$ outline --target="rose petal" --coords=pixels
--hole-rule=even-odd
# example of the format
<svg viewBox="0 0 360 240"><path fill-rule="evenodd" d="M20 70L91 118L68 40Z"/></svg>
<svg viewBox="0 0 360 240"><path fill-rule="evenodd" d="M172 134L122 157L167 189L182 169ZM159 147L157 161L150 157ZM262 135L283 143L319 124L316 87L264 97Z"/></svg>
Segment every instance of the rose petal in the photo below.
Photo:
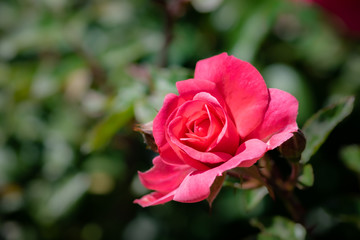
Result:
<svg viewBox="0 0 360 240"><path fill-rule="evenodd" d="M173 94L167 94L164 100L163 106L162 107L153 121L153 135L156 143L159 148L166 144L165 131L165 125L168 120L169 117L175 109L179 106L182 101L177 95Z"/></svg>
<svg viewBox="0 0 360 240"><path fill-rule="evenodd" d="M154 190L161 192L169 192L177 188L182 181L190 171L195 170L186 165L179 166L169 165L164 162L160 156L158 156L153 159L153 167L149 170L143 173L139 171L139 177L141 182L146 188Z"/></svg>
<svg viewBox="0 0 360 240"><path fill-rule="evenodd" d="M168 129L169 143L177 155L181 158L187 163L194 168L204 170L209 169L209 167L202 163L206 163L215 164L226 161L232 157L231 155L226 153L220 152L202 152L197 150L182 143L179 138L180 132L184 130L177 126L185 126L186 119L179 116L171 121L170 125L169 123Z"/></svg>
<svg viewBox="0 0 360 240"><path fill-rule="evenodd" d="M193 116L199 112L205 112L204 106L206 103L206 101L193 100L189 100L184 103L178 108L175 116L180 116L188 118L193 118Z"/></svg>
<svg viewBox="0 0 360 240"><path fill-rule="evenodd" d="M178 156L170 145L171 144L167 143L166 144L162 146L161 150L161 154L160 154L163 160L166 164L178 166L176 165L182 165L184 164L184 160L181 158L179 158L179 154Z"/></svg>
<svg viewBox="0 0 360 240"><path fill-rule="evenodd" d="M153 121L153 134L155 141L156 145L158 146L158 150L163 159L167 164L174 165L180 165L184 164L184 161L176 155L169 144L167 139L165 135L165 127L168 120L175 116L176 110L179 105L185 101L174 94L166 94L164 101L163 106Z"/></svg>
<svg viewBox="0 0 360 240"><path fill-rule="evenodd" d="M261 122L267 109L269 98L266 85L260 73L250 64L232 56L228 56L225 52L221 54L207 59L199 61L196 66L195 71L195 80L206 80L214 82L229 108L232 114L234 122L241 137L244 137L255 129Z"/></svg>
<svg viewBox="0 0 360 240"><path fill-rule="evenodd" d="M223 120L224 124L222 129L212 144L208 147L207 151L218 152L225 152L230 154L234 154L239 144L239 136L237 133L236 128L233 122L226 113L226 111L215 98L211 95L207 93L202 92L195 95L194 99L199 99L203 100L212 104L213 108L207 108L208 114L210 116L214 115L221 116ZM217 114L211 114L210 111L212 109L216 110Z"/></svg>
<svg viewBox="0 0 360 240"><path fill-rule="evenodd" d="M209 196L210 192L210 188L216 177L222 175L226 171L239 166L250 166L263 156L267 149L266 143L256 139L252 139L243 143L239 148L237 155L226 162L217 167L210 169L206 171L201 171L197 170L187 175L176 191L173 200L181 202L195 202L200 201L205 199Z"/></svg>
<svg viewBox="0 0 360 240"><path fill-rule="evenodd" d="M178 110L176 115L181 117L187 118L186 123L188 133L185 133L185 137L177 136L182 138L179 140L184 140L190 143L189 146L193 147L198 150L203 152L207 149L209 151L213 149L208 147L213 143L216 138L222 138L224 133L221 134L222 130L225 131L223 124L224 121L222 120L226 118L224 111L220 105L216 98L205 92L202 92L195 95L192 101L189 101L180 106ZM198 131L200 126L199 123L204 123L205 128L200 136ZM229 150L228 153L232 153ZM233 132L236 134L236 131ZM196 135L195 132L198 132ZM229 148L229 144L227 147ZM196 127L193 129L191 128Z"/></svg>
<svg viewBox="0 0 360 240"><path fill-rule="evenodd" d="M192 99L196 95L203 92L205 93L209 93L210 94L217 99L217 102L221 102L220 103L223 107L225 106L225 102L223 100L221 93L218 91L217 86L214 82L206 80L198 79L187 79L189 80L180 81L176 83L176 86L181 97Z"/></svg>
<svg viewBox="0 0 360 240"><path fill-rule="evenodd" d="M224 115L224 123L223 127L217 137L209 146L206 151L219 152L224 152L228 153L232 155L234 154L239 144L240 137L237 132L234 124L230 118L226 115ZM209 108L207 112L210 112Z"/></svg>
<svg viewBox="0 0 360 240"><path fill-rule="evenodd" d="M185 163L194 168L204 170L209 169L209 167L202 163L188 156L188 154L183 151L179 145L181 145L179 140L179 136L183 130L184 132L186 119L182 117L179 116L171 121L172 122L168 124L166 132L166 138L170 147L171 147L172 152L176 154L176 158L180 159L183 163ZM168 162L168 160L172 161L174 160L167 159ZM175 160L178 161L180 160Z"/></svg>
<svg viewBox="0 0 360 240"><path fill-rule="evenodd" d="M260 139L264 141L269 145L269 150L273 149L277 147L287 140L293 135L292 133L297 131L298 127L296 122L296 118L298 113L298 102L295 97L288 93L278 89L269 89L270 97L270 101L268 109L263 120L262 124L257 127L254 132L249 135L248 138L255 138Z"/></svg>
<svg viewBox="0 0 360 240"><path fill-rule="evenodd" d="M145 207L161 204L163 204L172 200L173 200L173 198L175 191L173 191L171 192L166 194L157 192L153 192L142 197L142 198L134 200L133 202L140 205L140 206Z"/></svg>

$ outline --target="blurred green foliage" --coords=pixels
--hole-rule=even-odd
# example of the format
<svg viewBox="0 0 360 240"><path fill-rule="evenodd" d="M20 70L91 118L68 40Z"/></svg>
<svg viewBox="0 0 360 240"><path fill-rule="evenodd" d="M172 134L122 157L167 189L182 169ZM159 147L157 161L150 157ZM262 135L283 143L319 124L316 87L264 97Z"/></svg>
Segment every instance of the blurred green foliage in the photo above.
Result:
<svg viewBox="0 0 360 240"><path fill-rule="evenodd" d="M360 237L359 107L359 99L355 98L355 111L328 136L328 140L313 157L303 174L304 186L314 186L296 193L308 211L307 222L312 228L305 235L305 229L287 219L288 215L279 201L270 199L261 188L255 191L223 189L210 209L205 202L193 204L170 203L145 209L133 204L133 200L146 192L137 179L137 170L147 170L155 154L146 149L140 135L133 131L134 124L151 121L161 106L164 96L170 92L176 93L175 82L192 77L196 61L225 51L250 62L259 69L268 85L290 92L300 101L299 122L300 127L317 110L348 95L358 96L360 89L360 42L332 24L332 20L322 9L287 0L191 0L176 8L178 1L165 1L172 12L171 24L166 26L166 12L160 1L138 0L37 0L2 0L0 4L0 240L67 239L97 240L102 239L223 239L234 236L239 239L325 239L355 239ZM167 46L163 43L169 33L172 37Z"/></svg>

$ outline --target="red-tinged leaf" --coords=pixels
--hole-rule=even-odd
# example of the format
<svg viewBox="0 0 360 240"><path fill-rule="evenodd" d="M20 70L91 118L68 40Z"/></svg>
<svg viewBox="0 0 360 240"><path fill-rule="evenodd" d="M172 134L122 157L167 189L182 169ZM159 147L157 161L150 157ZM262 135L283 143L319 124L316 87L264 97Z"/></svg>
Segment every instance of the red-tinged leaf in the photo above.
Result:
<svg viewBox="0 0 360 240"><path fill-rule="evenodd" d="M234 173L239 176L239 178L243 180L244 181L242 184L242 185L247 186L246 183L246 181L251 181L255 180L259 182L259 184L253 186L259 187L263 185L267 188L268 191L270 196L274 199L275 199L275 195L273 190L271 186L269 185L261 174L257 166L254 165L248 168L235 168L230 171L233 173Z"/></svg>
<svg viewBox="0 0 360 240"><path fill-rule="evenodd" d="M219 176L216 177L215 180L212 185L210 189L210 193L207 199L208 202L210 207L211 207L214 200L220 191L223 185L223 183L226 177L226 173L223 173L223 175Z"/></svg>
<svg viewBox="0 0 360 240"><path fill-rule="evenodd" d="M155 152L158 152L158 148L155 142L153 134L153 123L152 121L144 124L139 124L134 127L134 131L140 132L142 135L145 143L147 144L148 148Z"/></svg>

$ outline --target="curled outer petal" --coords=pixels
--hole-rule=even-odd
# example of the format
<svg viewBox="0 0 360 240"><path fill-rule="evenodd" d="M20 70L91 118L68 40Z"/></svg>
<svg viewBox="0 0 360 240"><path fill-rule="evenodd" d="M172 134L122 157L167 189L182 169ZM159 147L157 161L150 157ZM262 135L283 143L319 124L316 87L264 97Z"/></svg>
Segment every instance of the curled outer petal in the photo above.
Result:
<svg viewBox="0 0 360 240"><path fill-rule="evenodd" d="M215 83L219 91L230 110L232 116L237 129L241 137L245 137L257 127L261 123L268 106L269 97L267 87L260 73L251 64L236 58L233 56L229 56L225 53L213 57L199 61L196 66L195 71L195 81L198 79L204 79Z"/></svg>
<svg viewBox="0 0 360 240"><path fill-rule="evenodd" d="M154 190L161 192L169 192L177 188L189 172L191 172L192 168L186 165L179 166L169 165L162 160L160 156L158 156L153 159L154 166L149 170L143 173L139 171L139 177L141 182L146 188Z"/></svg>
<svg viewBox="0 0 360 240"><path fill-rule="evenodd" d="M268 145L269 151L279 146L284 142L290 138L298 129L296 119L298 112L298 102L295 97L288 93L278 89L269 89L270 96L270 100L268 109L262 122L247 138L251 139L253 138L260 139L266 142Z"/></svg>
<svg viewBox="0 0 360 240"><path fill-rule="evenodd" d="M198 170L194 171L188 175L186 177L182 182L176 191L173 200L181 202L195 202L200 201L205 199L209 196L210 192L210 188L214 181L217 176L220 176L226 171L236 167L247 167L252 165L260 158L266 153L267 147L265 143L259 140L255 139L250 140L245 142L240 146L238 150L238 154L226 162L217 167L211 169L206 171L202 171Z"/></svg>
<svg viewBox="0 0 360 240"><path fill-rule="evenodd" d="M156 191L146 195L139 199L136 199L134 202L144 207L161 204L172 200L175 192L177 188L183 180L193 169L186 165L180 166L175 166L166 164L161 158L158 156L153 159L154 166L149 170L143 173L139 172L139 177L141 182L146 188L151 189Z"/></svg>

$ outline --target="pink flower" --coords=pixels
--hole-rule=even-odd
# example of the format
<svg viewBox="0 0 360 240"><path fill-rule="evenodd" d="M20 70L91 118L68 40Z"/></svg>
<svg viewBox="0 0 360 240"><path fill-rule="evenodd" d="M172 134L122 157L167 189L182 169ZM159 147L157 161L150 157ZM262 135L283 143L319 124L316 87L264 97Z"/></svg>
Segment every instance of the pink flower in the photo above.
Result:
<svg viewBox="0 0 360 240"><path fill-rule="evenodd" d="M172 200L183 202L196 202L209 198L210 188L217 177L222 175L228 170L238 167L250 167L268 151L277 147L290 138L298 129L296 122L298 107L298 102L292 95L277 89L268 89L261 75L252 65L227 54L223 53L213 57L199 61L196 66L194 79L177 82L178 96L174 94L168 94L165 98L163 106L153 121L153 135L160 154L153 161L154 166L146 172L138 174L144 187L155 191L134 201L144 207L153 205L162 204Z"/></svg>

